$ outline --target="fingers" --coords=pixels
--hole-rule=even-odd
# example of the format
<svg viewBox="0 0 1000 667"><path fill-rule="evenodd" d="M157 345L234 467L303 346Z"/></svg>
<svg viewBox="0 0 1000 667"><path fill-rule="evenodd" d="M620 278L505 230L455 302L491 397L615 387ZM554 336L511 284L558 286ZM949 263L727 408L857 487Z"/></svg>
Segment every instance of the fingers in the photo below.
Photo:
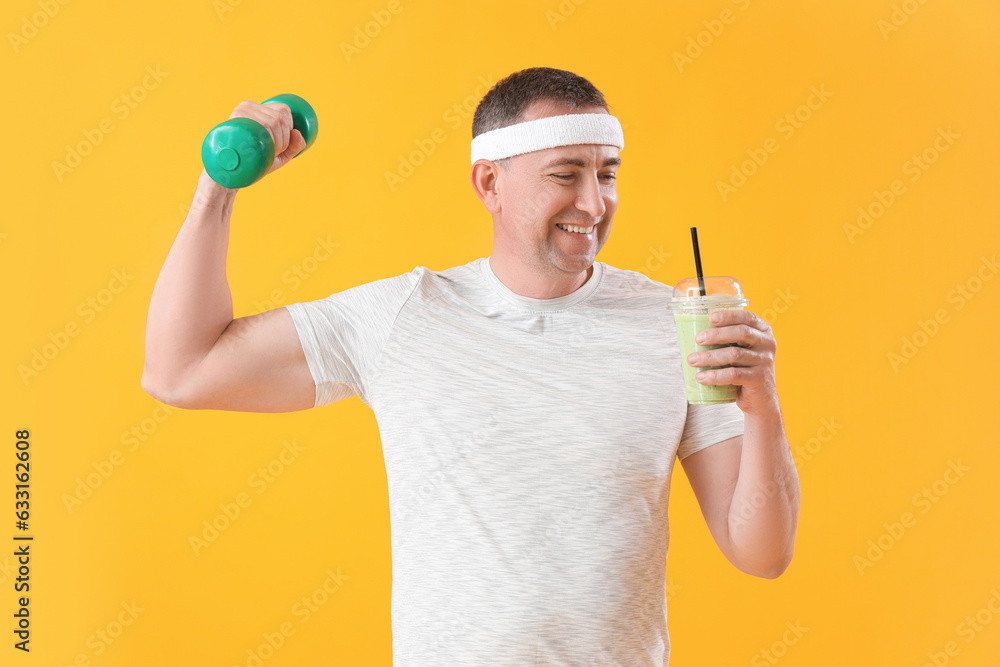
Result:
<svg viewBox="0 0 1000 667"><path fill-rule="evenodd" d="M249 118L256 121L266 128L274 143L276 156L282 155L288 150L292 135L292 129L293 123L291 111L288 105L276 102L264 104L260 104L250 100L241 101L231 114L230 119L240 117ZM296 153L303 149L299 148Z"/></svg>
<svg viewBox="0 0 1000 667"><path fill-rule="evenodd" d="M736 346L728 346L720 348L693 353L687 356L688 364L695 367L706 366L731 366L746 367L764 364L770 361L774 357L769 352Z"/></svg>
<svg viewBox="0 0 1000 667"><path fill-rule="evenodd" d="M699 371L696 375L696 379L700 384L709 385L755 385L760 383L760 374L755 368L733 367L713 369Z"/></svg>
<svg viewBox="0 0 1000 667"><path fill-rule="evenodd" d="M290 134L289 142L286 148L283 152L278 154L287 160L289 160L306 148L306 142L301 133L297 130L293 129Z"/></svg>
<svg viewBox="0 0 1000 667"><path fill-rule="evenodd" d="M292 130L288 146L284 152L277 154L273 163L268 173L272 172L286 164L306 147L306 143L299 130Z"/></svg>
<svg viewBox="0 0 1000 667"><path fill-rule="evenodd" d="M769 331L770 327L767 323L755 313L751 311L743 309L735 309L733 310L719 310L711 313L709 318L712 325L717 327L735 324L745 324L761 331Z"/></svg>
<svg viewBox="0 0 1000 667"><path fill-rule="evenodd" d="M259 105L263 113L269 114L272 120L272 125L264 124L268 129L274 139L276 156L282 154L287 150L291 137L293 122L291 111L288 105L279 103L268 103Z"/></svg>
<svg viewBox="0 0 1000 667"><path fill-rule="evenodd" d="M701 346L725 346L696 352L687 356L686 360L692 367L715 367L699 372L696 377L701 384L724 384L753 385L760 384L763 378L773 376L773 372L776 344L770 326L756 314L743 310L728 310L712 313L709 319L714 326L698 333L695 340Z"/></svg>
<svg viewBox="0 0 1000 667"><path fill-rule="evenodd" d="M773 351L777 348L770 326L758 316L750 311L740 310L730 310L728 311L716 311L710 315L710 321L714 326L701 332L696 336L696 342L701 346L734 344L743 347L767 349Z"/></svg>
<svg viewBox="0 0 1000 667"><path fill-rule="evenodd" d="M753 347L768 348L772 347L773 338L758 329L745 324L734 324L716 328L710 328L698 333L695 339L698 345L706 346L735 344L741 347Z"/></svg>
<svg viewBox="0 0 1000 667"><path fill-rule="evenodd" d="M693 353L687 357L688 364L695 367L707 366L712 368L698 370L695 376L697 382L704 385L735 385L739 387L737 405L745 414L770 412L777 409L777 397L774 373L774 362L776 343L770 326L753 312L744 310L721 310L710 314L710 323L714 326L701 332L695 337L699 345L722 345L726 346Z"/></svg>

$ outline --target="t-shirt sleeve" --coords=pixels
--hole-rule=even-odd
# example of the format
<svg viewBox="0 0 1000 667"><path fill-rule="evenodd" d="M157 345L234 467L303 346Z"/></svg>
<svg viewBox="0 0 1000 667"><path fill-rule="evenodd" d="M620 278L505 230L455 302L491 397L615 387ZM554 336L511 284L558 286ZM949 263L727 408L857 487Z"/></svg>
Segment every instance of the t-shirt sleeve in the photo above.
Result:
<svg viewBox="0 0 1000 667"><path fill-rule="evenodd" d="M359 285L317 300L286 305L294 323L310 371L316 387L315 408L357 395L368 405L367 385L377 372L377 364L397 316L419 283L424 267L416 267L412 272Z"/></svg>
<svg viewBox="0 0 1000 667"><path fill-rule="evenodd" d="M688 405L687 416L676 456L682 459L709 446L744 433L744 415L735 402L722 404L704 405Z"/></svg>

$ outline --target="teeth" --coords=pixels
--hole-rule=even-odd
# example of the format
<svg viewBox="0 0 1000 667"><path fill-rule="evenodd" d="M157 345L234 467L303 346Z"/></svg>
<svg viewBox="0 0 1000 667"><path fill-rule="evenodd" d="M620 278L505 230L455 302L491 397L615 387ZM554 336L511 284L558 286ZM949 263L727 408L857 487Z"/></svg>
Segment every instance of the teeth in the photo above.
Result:
<svg viewBox="0 0 1000 667"><path fill-rule="evenodd" d="M588 227L570 226L557 223L557 226L565 230L573 232L578 233L588 234L594 230L595 224Z"/></svg>

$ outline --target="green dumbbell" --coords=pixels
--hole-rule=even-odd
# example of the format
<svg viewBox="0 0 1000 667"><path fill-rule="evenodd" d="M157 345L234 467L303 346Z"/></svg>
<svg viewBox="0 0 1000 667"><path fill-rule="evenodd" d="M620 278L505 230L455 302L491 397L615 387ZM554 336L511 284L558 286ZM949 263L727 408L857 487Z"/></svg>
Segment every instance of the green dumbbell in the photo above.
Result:
<svg viewBox="0 0 1000 667"><path fill-rule="evenodd" d="M218 125L209 132L202 145L202 161L207 172L214 181L227 188L242 188L253 184L268 172L275 160L275 146L267 129L255 120L240 117L228 120ZM281 94L266 100L262 103L282 103L289 106L292 114L293 128L301 133L306 143L305 151L313 144L318 133L318 123L315 111L303 98L293 94Z"/></svg>

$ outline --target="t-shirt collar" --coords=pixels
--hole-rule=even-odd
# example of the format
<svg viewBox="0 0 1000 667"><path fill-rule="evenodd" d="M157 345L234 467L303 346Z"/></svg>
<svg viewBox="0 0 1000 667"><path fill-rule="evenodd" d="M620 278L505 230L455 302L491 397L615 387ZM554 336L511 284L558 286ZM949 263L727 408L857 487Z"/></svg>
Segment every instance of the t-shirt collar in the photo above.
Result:
<svg viewBox="0 0 1000 667"><path fill-rule="evenodd" d="M518 294L509 289L494 273L489 262L489 257L479 259L479 268L485 280L499 296L512 304L531 311L552 311L563 310L573 306L590 296L596 289L603 275L603 263L595 261L593 265L593 272L586 282L572 293L563 296L546 299L533 298Z"/></svg>

